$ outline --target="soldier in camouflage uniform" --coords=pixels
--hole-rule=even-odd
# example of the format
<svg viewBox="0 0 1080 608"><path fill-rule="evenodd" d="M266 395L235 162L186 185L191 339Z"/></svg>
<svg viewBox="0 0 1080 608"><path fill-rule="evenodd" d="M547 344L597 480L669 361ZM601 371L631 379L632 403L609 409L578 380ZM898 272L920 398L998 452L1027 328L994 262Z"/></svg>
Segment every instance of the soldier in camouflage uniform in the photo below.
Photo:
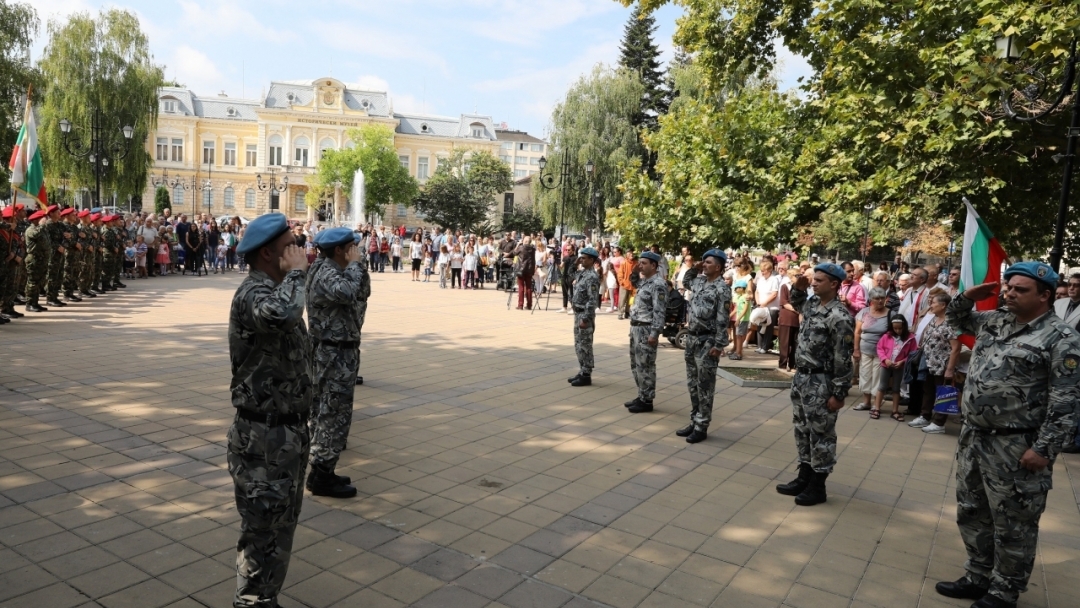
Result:
<svg viewBox="0 0 1080 608"><path fill-rule="evenodd" d="M728 324L730 316L732 296L730 288L722 277L726 262L726 254L717 248L704 253L701 264L702 274L688 272L689 280L684 276L684 284L691 295L687 304L688 318L686 345L684 356L686 366L688 388L692 407L690 425L676 431L677 436L684 437L688 443L697 443L707 438L707 429L711 422L717 369L720 356L728 343Z"/></svg>
<svg viewBox="0 0 1080 608"><path fill-rule="evenodd" d="M567 277L566 284L573 286L571 304L574 314L574 338L575 350L579 363L579 374L568 381L575 387L591 385L591 372L594 366L593 344L596 310L599 306L600 279L594 268L600 254L594 248L585 247L580 252L576 262L584 268L575 277ZM572 272L573 267L567 269Z"/></svg>
<svg viewBox="0 0 1080 608"><path fill-rule="evenodd" d="M1049 266L1034 261L1012 264L1003 275L1007 283L1004 310L973 312L975 303L992 296L997 284L987 284L967 289L950 303L945 316L954 332L976 335L961 407L964 424L957 444L957 523L967 551L966 575L957 581L937 583L938 593L955 598L978 599L973 608L1013 608L1026 587L1034 565L1040 518L1051 486L1053 461L1071 439L1077 423L1076 405L1080 398L1080 335L1056 316L1052 308L1058 276Z"/></svg>
<svg viewBox="0 0 1080 608"><path fill-rule="evenodd" d="M228 432L228 467L234 483L236 505L241 517L241 532L237 547L237 589L233 602L234 608L277 607L277 597L285 580L303 496L303 478L310 450L307 422L312 400L312 388L309 372L309 340L303 318L307 259L302 249L298 248L282 213L262 215L250 223L236 253L245 256L251 270L235 293L230 310L229 340L232 375L231 392L236 417Z"/></svg>
<svg viewBox="0 0 1080 608"><path fill-rule="evenodd" d="M315 495L346 498L356 496L356 489L345 478L336 475L335 470L340 454L345 448L352 419L353 397L358 365L358 351L360 331L356 305L365 271L360 261L364 255L356 245L352 231L346 228L331 228L318 233L313 241L321 253L308 272L306 295L312 345L312 378L315 388L316 402L309 424L311 439L311 469L306 486Z"/></svg>
<svg viewBox="0 0 1080 608"><path fill-rule="evenodd" d="M65 300L71 302L79 302L83 301L75 292L77 287L78 265L81 257L80 232L75 208L67 208L61 214L62 218L66 225L66 230L70 235L65 244L62 286Z"/></svg>
<svg viewBox="0 0 1080 608"><path fill-rule="evenodd" d="M779 493L794 496L796 505L808 506L826 502L825 482L836 462L836 418L851 385L853 371L852 358L854 343L854 319L837 297L838 288L847 275L837 264L818 264L814 269L813 296L807 295L808 279L801 275L791 289L790 303L803 317L795 357L796 371L790 392L793 409L794 432L798 450L799 474L793 482L776 486Z"/></svg>
<svg viewBox="0 0 1080 608"><path fill-rule="evenodd" d="M47 208L48 222L45 227L49 234L50 240L52 246L44 289L46 294L46 303L59 308L68 305L58 299L62 287L64 259L67 250L65 244L71 233L67 230L67 224L61 220L60 211L58 205L52 205Z"/></svg>
<svg viewBox="0 0 1080 608"><path fill-rule="evenodd" d="M641 279L630 314L630 346L631 368L638 390L638 396L633 400L624 404L631 413L652 412L656 388L656 358L659 336L662 331L666 314L667 285L664 278L657 274L660 262L660 255L647 251L641 254L637 264Z"/></svg>
<svg viewBox="0 0 1080 608"><path fill-rule="evenodd" d="M16 224L15 231L22 245L22 254L23 261L17 266L15 282L16 300L25 305L25 288L27 280L26 265L26 241L25 234L31 224L27 219L27 212L23 204L17 203L15 206Z"/></svg>
<svg viewBox="0 0 1080 608"><path fill-rule="evenodd" d="M91 269L90 279L91 283L91 290L99 295L104 295L106 290L102 282L104 251L106 245L105 240L106 235L100 213L94 213L90 217L95 239L95 247L93 263Z"/></svg>
<svg viewBox="0 0 1080 608"><path fill-rule="evenodd" d="M362 328L365 322L368 303L371 293L371 283L370 272L368 272L368 260L367 256L361 256L362 258L360 263L364 270L356 304L356 312L358 319L358 329L360 337L358 340L357 359L357 369L358 371L355 383L357 385L363 385L364 379L359 373L360 351L359 344L362 340ZM360 237L359 233L354 233L354 240L360 247Z"/></svg>
<svg viewBox="0 0 1080 608"><path fill-rule="evenodd" d="M17 269L22 264L23 246L19 236L15 230L16 215L14 207L10 206L3 209L1 227L4 232L0 234L0 238L5 238L8 244L8 253L0 259L0 274L3 278L0 282L0 312L13 319L25 316L14 310L15 295L16 289L15 282Z"/></svg>
<svg viewBox="0 0 1080 608"><path fill-rule="evenodd" d="M79 228L80 242L82 246L78 271L77 283L79 292L82 296L92 298L98 295L91 291L91 276L93 263L96 252L96 241L94 229L90 220L91 214L89 210L84 209L77 214L80 222Z"/></svg>
<svg viewBox="0 0 1080 608"><path fill-rule="evenodd" d="M104 291L113 291L117 289L112 280L113 267L118 257L119 245L117 239L117 231L112 225L113 216L107 214L101 218L102 224L102 254L100 272L100 285ZM147 257L148 263L152 263L152 256L148 250Z"/></svg>
<svg viewBox="0 0 1080 608"><path fill-rule="evenodd" d="M127 286L120 281L123 270L123 254L124 244L127 237L127 230L124 226L123 216L119 214L115 214L112 221L116 242L116 252L114 256L110 276L111 285L115 288L126 288ZM156 252L148 251L148 265L154 266L152 259L156 256Z"/></svg>
<svg viewBox="0 0 1080 608"><path fill-rule="evenodd" d="M48 309L39 305L39 297L45 284L52 249L52 245L48 231L42 223L46 215L45 210L39 210L29 216L30 226L26 232L26 254L25 263L27 276L26 289L26 312L44 312Z"/></svg>

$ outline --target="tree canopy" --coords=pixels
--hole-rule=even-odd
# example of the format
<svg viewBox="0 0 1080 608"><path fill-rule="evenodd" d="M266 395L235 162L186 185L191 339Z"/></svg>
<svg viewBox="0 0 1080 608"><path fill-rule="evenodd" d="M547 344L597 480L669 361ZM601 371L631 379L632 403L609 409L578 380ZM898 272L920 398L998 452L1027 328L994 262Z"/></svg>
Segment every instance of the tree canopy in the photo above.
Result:
<svg viewBox="0 0 1080 608"><path fill-rule="evenodd" d="M348 138L354 143L354 147L326 151L319 161L316 173L309 180L310 187L305 197L306 205L316 208L333 190L335 186L340 186L346 197L350 196L354 175L357 169L363 169L365 177L365 207L367 212L381 215L387 206L393 203L411 205L420 191L417 182L400 163L393 141L393 130L385 125L370 124L346 131Z"/></svg>
<svg viewBox="0 0 1080 608"><path fill-rule="evenodd" d="M669 93L666 87L664 72L661 68L660 51L654 40L654 35L657 29L655 19L650 12L645 11L637 5L632 12L624 29L624 33L620 48L619 66L637 75L643 84L640 111L634 116L633 123L635 127L655 128L659 117L667 112L669 101Z"/></svg>
<svg viewBox="0 0 1080 608"><path fill-rule="evenodd" d="M104 137L109 141L119 143L124 141L121 128L127 124L135 128L127 156L121 160L113 156L103 176L103 190L114 189L122 196L142 194L152 159L144 145L149 132L156 127L158 108L158 90L164 80L162 67L154 63L147 40L134 13L118 9L104 9L95 17L87 13L77 13L65 21L50 21L48 25L49 40L40 63L45 89L40 108L41 124L40 137L47 174L51 180L60 175L69 175L76 187L94 185L94 166L87 159L73 157L63 148L60 121L66 118L73 124L71 139L89 145L91 126L95 110L100 112Z"/></svg>
<svg viewBox="0 0 1080 608"><path fill-rule="evenodd" d="M508 165L487 151L460 148L453 151L449 157L440 161L434 175L425 183L415 204L417 210L425 215L427 219L446 229L472 230L484 224L495 203L495 196L511 189L513 185L512 172Z"/></svg>
<svg viewBox="0 0 1080 608"><path fill-rule="evenodd" d="M0 32L4 33L0 38L0 157L6 162L10 157L23 116L25 95L30 85L40 86L40 74L28 61L34 33L38 30L38 19L32 5L0 0ZM9 178L6 171L0 171L0 185L7 185Z"/></svg>

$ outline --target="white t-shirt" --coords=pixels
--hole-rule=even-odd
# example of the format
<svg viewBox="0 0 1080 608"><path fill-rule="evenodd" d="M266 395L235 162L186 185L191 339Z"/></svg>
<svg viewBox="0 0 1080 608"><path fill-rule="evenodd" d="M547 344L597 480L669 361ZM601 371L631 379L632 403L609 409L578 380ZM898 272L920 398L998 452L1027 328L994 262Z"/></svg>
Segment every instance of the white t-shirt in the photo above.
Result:
<svg viewBox="0 0 1080 608"><path fill-rule="evenodd" d="M478 263L478 256L474 253L467 253L464 257L464 271L476 271Z"/></svg>
<svg viewBox="0 0 1080 608"><path fill-rule="evenodd" d="M412 241L409 246L410 254L410 259L421 259L423 256L423 243Z"/></svg>
<svg viewBox="0 0 1080 608"><path fill-rule="evenodd" d="M761 275L758 276L755 281L755 301L758 306L762 306L770 308L779 308L780 276L773 274L767 278ZM772 299L767 302L761 302L761 298L771 293L773 293Z"/></svg>

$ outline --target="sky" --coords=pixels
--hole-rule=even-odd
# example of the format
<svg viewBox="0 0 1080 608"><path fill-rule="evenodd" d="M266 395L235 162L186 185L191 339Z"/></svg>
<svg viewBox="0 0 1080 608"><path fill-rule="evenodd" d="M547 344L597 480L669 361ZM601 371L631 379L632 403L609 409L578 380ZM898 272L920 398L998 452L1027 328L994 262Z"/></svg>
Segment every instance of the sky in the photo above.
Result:
<svg viewBox="0 0 1080 608"><path fill-rule="evenodd" d="M31 53L37 61L47 44L46 23L82 11L96 12L103 7L118 7L137 13L157 62L164 65L166 77L206 97L223 92L232 97L258 99L272 80L308 80L329 76L370 90L389 91L396 112L451 116L475 112L541 137L546 135L552 110L573 83L598 63L616 65L624 27L631 10L612 0L310 0L303 2L276 0L120 0L112 3L93 0L31 0L43 23ZM655 14L659 28L655 37L666 62L672 55L672 35L681 9L666 5ZM781 48L777 77L783 89L795 87L799 77L811 74L806 62Z"/></svg>

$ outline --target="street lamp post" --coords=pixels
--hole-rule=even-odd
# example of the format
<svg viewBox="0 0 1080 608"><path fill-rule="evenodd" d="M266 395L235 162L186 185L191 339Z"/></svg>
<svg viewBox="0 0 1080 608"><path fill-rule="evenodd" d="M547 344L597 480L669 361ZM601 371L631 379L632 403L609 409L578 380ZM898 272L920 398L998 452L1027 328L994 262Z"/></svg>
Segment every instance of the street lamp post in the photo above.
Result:
<svg viewBox="0 0 1080 608"><path fill-rule="evenodd" d="M197 184L196 178L192 176L190 184L184 179L179 176L177 176L170 180L168 174L167 167L163 172L163 176L159 179L153 174L151 174L151 183L156 188L164 186L169 189L171 195L178 188L184 191L195 191ZM195 199L193 194L193 221L196 214ZM173 204L179 214L179 208L175 203L183 201L174 201Z"/></svg>
<svg viewBox="0 0 1080 608"><path fill-rule="evenodd" d="M212 193L213 189L212 178L212 163L208 162L208 175L206 181L197 186L197 191L206 193L205 198L207 202L207 213L209 216L212 205Z"/></svg>
<svg viewBox="0 0 1080 608"><path fill-rule="evenodd" d="M571 169L570 155L564 151L558 178L552 173L544 173L547 165L546 157L541 157L539 161L540 172L539 181L542 187L549 190L560 189L559 238L560 242L566 231L564 222L565 216L565 208L570 190L584 191L591 184L594 170L594 163L590 160L586 163L584 175L574 175Z"/></svg>
<svg viewBox="0 0 1080 608"><path fill-rule="evenodd" d="M872 202L864 206L866 213L866 220L862 248L862 260L865 268L868 256L868 252L870 248L869 235L869 229L872 212L875 208L875 206Z"/></svg>
<svg viewBox="0 0 1080 608"><path fill-rule="evenodd" d="M130 151L134 128L127 124L120 129L123 139L118 141L115 132L109 132L101 111L95 107L92 113L90 128L90 139L88 144L79 138L72 137L72 130L82 130L75 126L66 118L60 121L63 146L68 153L77 158L86 158L93 164L95 180L95 196L93 206L100 206L101 179L111 162L123 159Z"/></svg>
<svg viewBox="0 0 1080 608"><path fill-rule="evenodd" d="M265 192L270 191L270 211L278 210L273 205L274 201L278 199L279 195L287 190L288 184L288 176L283 176L280 180L280 184L277 183L274 173L274 169L272 167L269 169L270 175L268 182L263 181L261 174L256 174L256 185L259 190Z"/></svg>
<svg viewBox="0 0 1080 608"><path fill-rule="evenodd" d="M1058 154L1053 156L1054 161L1064 160L1064 169L1053 246L1049 253L1050 265L1055 271L1059 271L1063 254L1065 225L1067 220L1072 177L1077 141L1080 136L1080 86L1072 96L1073 103L1070 126L1067 132L1067 143L1065 155ZM1024 116L1017 115L1011 104L1011 99L1016 91L1003 91L1002 96L1002 104L1006 117L1019 122L1034 122L1044 118L1056 110L1073 90L1078 61L1077 48L1077 41L1073 39L1064 81L1053 103L1042 111ZM998 58L1011 61L1020 57L1019 44L1013 35L995 39ZM1031 84L1018 91L1030 102L1035 102L1041 95L1043 86ZM1035 76L1037 80L1046 80L1033 70L1028 70L1029 74Z"/></svg>

